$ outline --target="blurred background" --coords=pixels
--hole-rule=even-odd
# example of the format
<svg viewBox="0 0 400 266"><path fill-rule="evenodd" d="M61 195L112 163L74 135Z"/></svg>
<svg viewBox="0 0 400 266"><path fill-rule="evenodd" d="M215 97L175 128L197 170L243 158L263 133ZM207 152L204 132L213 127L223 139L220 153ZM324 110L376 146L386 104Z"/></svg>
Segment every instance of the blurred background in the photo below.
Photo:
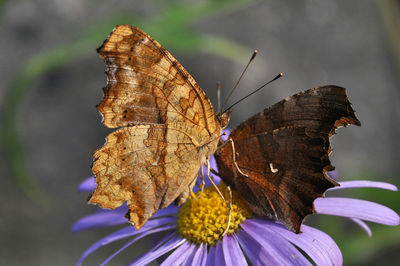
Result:
<svg viewBox="0 0 400 266"><path fill-rule="evenodd" d="M232 128L253 114L289 95L318 85L335 84L345 87L362 126L340 129L333 140L332 160L343 180L356 179L368 179L390 182L400 186L399 142L400 132L400 0L360 1L308 0L304 1L200 0L149 1L63 0L10 1L0 0L0 69L1 74L0 87L0 199L0 265L73 265L88 246L115 229L104 229L72 234L69 229L77 219L96 210L95 206L88 206L86 202L87 195L77 193L77 185L91 174L92 152L104 143L104 139L110 131L101 124L101 117L95 107L102 99L102 88L106 85L105 65L95 51L117 24L130 24L140 27L170 51L193 76L216 106L216 82L221 81L224 98L235 83L255 48L260 53L250 67L232 101L241 98L280 72L286 73L282 79L235 107L230 124ZM373 235L370 239L362 230L344 219L328 217L313 217L307 221L316 224L335 239L344 254L344 262L348 265L396 265L400 260L400 228L372 225ZM383 203L400 213L400 197L398 193L367 189L351 190L351 196ZM148 241L143 241L112 261L114 265L125 263L147 248ZM89 265L97 265L120 246L119 242L96 252L85 261Z"/></svg>

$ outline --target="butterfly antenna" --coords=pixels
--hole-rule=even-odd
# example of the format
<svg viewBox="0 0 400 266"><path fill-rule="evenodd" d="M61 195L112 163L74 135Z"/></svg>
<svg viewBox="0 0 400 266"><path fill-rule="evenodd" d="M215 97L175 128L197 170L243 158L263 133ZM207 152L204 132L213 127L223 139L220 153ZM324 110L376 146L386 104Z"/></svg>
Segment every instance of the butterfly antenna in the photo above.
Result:
<svg viewBox="0 0 400 266"><path fill-rule="evenodd" d="M265 87L266 86L272 82L282 77L283 75L283 73L279 73L278 75L271 80L264 84L260 87L251 93L239 100L233 104L229 107L224 110L223 113L227 112L228 110L232 109L232 107L244 100L250 96L254 94Z"/></svg>
<svg viewBox="0 0 400 266"><path fill-rule="evenodd" d="M221 104L221 86L219 80L216 85L217 85L217 97L218 109L218 113L220 113L222 109Z"/></svg>
<svg viewBox="0 0 400 266"><path fill-rule="evenodd" d="M233 93L236 89L242 78L244 74L248 68L249 66L256 56L258 52L259 51L255 50L254 51L251 58L250 59L243 71L235 85L226 99L223 106L226 106L227 103Z"/></svg>

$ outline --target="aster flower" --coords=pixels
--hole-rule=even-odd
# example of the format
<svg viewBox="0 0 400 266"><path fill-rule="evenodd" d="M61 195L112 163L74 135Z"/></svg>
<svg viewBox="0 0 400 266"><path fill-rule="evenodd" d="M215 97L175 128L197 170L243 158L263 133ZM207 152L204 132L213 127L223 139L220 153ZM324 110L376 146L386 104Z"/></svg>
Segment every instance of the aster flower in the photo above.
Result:
<svg viewBox="0 0 400 266"><path fill-rule="evenodd" d="M102 263L105 264L140 239L149 235L165 234L149 251L132 261L129 265L145 265L155 260L163 258L162 265L247 265L248 260L255 265L313 265L341 265L343 261L341 251L331 237L318 229L302 224L300 234L296 234L288 230L278 222L253 216L237 194L233 192L231 225L228 234L221 236L226 227L228 219L228 209L221 198L213 187L207 187L198 199L191 198L180 208L173 205L159 211L138 231L123 218L128 209L126 205L114 210L100 210L96 213L82 218L74 224L72 231L76 232L89 229L120 224L127 224L127 226L101 239L88 248L77 262L80 266L84 259L99 248L120 239L129 239L124 245ZM346 217L357 223L371 236L371 231L365 221L395 226L399 224L399 216L389 208L373 202L349 198L331 196L314 200L316 213ZM397 191L396 187L388 183L368 181L340 181L340 186L329 190L337 190L370 187ZM79 191L92 191L96 185L93 177L84 181L79 187ZM227 188L221 183L218 188L227 196ZM219 184L219 177L214 180Z"/></svg>

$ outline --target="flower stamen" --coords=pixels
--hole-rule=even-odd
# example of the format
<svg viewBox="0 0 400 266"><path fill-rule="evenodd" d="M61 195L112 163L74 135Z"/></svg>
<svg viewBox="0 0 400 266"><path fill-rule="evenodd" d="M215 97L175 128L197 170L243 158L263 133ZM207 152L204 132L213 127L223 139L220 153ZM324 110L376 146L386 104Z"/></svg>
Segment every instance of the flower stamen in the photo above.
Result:
<svg viewBox="0 0 400 266"><path fill-rule="evenodd" d="M229 208L213 186L208 188L204 189L203 193L197 198L190 198L180 209L178 215L178 230L181 236L197 244L204 243L211 245L215 244L223 235L225 231L229 235L235 232L239 228L240 224L252 215L252 213L245 203L241 200L236 191L232 191L231 219L229 219ZM221 183L218 187L225 198L229 198L229 193L227 187ZM231 221L228 229L229 220Z"/></svg>

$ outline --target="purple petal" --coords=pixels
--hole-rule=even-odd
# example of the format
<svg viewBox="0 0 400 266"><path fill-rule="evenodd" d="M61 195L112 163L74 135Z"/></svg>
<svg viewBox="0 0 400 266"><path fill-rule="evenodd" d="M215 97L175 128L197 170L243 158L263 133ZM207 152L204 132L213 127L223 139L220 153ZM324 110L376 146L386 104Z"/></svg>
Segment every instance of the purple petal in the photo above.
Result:
<svg viewBox="0 0 400 266"><path fill-rule="evenodd" d="M162 241L145 254L140 257L137 259L129 263L128 265L146 265L159 257L176 248L183 244L186 240L175 234L175 235L168 234L166 237L164 237Z"/></svg>
<svg viewBox="0 0 400 266"><path fill-rule="evenodd" d="M286 229L284 226L273 221L265 220L259 220L255 220L260 223L264 223L267 228L267 226L275 233L280 235L301 249L314 261L316 265L331 265L335 262L340 265L339 261L342 261L342 256L339 249L334 242L329 236L322 232L320 232L321 236L314 235L310 234L309 229L307 232L307 226L303 224L301 228L306 228L306 232L296 234ZM322 241L327 241L328 247L332 245L333 253L332 250L327 250L324 246L319 243ZM318 232L318 230L314 229L315 230Z"/></svg>
<svg viewBox="0 0 400 266"><path fill-rule="evenodd" d="M187 241L180 246L169 256L162 262L160 266L166 266L175 264L178 265L182 263L188 258L190 254L186 251L191 248L192 244L188 241Z"/></svg>
<svg viewBox="0 0 400 266"><path fill-rule="evenodd" d="M211 173L210 175L213 177L213 180L216 185L220 185L219 184L221 180L222 179L218 176ZM212 184L210 180L209 181L209 177L205 176L205 187L209 187L213 185ZM201 182L200 178L198 184L202 183Z"/></svg>
<svg viewBox="0 0 400 266"><path fill-rule="evenodd" d="M203 171L205 176L204 180L205 182L205 186L207 187L212 186L212 184L207 176L207 168L204 164L203 166ZM210 167L216 171L218 172L218 169L216 163L215 157L212 154L209 158L210 163ZM214 179L214 181L217 185L219 184L221 179L217 176L211 173L209 174L212 175ZM201 181L200 176L197 181L198 184L201 184ZM196 187L198 192L199 188L197 187Z"/></svg>
<svg viewBox="0 0 400 266"><path fill-rule="evenodd" d="M150 220L139 230L137 232L133 226L129 226L121 229L99 240L93 244L83 253L78 262L77 265L81 265L82 261L89 255L99 248L117 240L143 233L147 231L155 228L159 226L164 225L176 220L176 218L169 217L155 220ZM173 228L171 229L175 228L175 224ZM163 229L166 230L168 229Z"/></svg>
<svg viewBox="0 0 400 266"><path fill-rule="evenodd" d="M166 208L162 209L161 209L155 213L152 217L153 218L164 216L174 215L178 213L179 207L173 204L172 204Z"/></svg>
<svg viewBox="0 0 400 266"><path fill-rule="evenodd" d="M237 239L233 236L231 236L225 235L222 240L222 246L225 263L227 265L248 265L244 256L243 252L240 248Z"/></svg>
<svg viewBox="0 0 400 266"><path fill-rule="evenodd" d="M218 167L214 156L212 154L209 158L211 168L218 172ZM221 180L219 176L212 174L212 175L214 178L214 182L218 185L220 183L220 179ZM210 185L212 185L210 181L209 184Z"/></svg>
<svg viewBox="0 0 400 266"><path fill-rule="evenodd" d="M381 182L362 180L354 180L352 181L347 181L339 182L340 186L339 187L335 187L328 189L328 191L344 189L351 188L364 188L368 187L373 188L379 188L388 190L397 191L397 187L394 185L385 182Z"/></svg>
<svg viewBox="0 0 400 266"><path fill-rule="evenodd" d="M209 158L210 163L210 167L215 170L218 171L217 164L214 156L212 154Z"/></svg>
<svg viewBox="0 0 400 266"><path fill-rule="evenodd" d="M215 266L215 250L216 250L215 246L211 245L209 249L209 251L207 255L207 257L206 266Z"/></svg>
<svg viewBox="0 0 400 266"><path fill-rule="evenodd" d="M201 243L199 247L197 249L193 257L193 260L188 264L190 262L188 261L187 261L186 265L196 265L202 266L206 265L207 257L207 245L202 243Z"/></svg>
<svg viewBox="0 0 400 266"><path fill-rule="evenodd" d="M75 223L72 228L72 232L77 232L89 229L92 229L107 226L111 226L120 224L127 223L127 219L120 212L116 211L112 212L102 212L89 215L81 218L76 222Z"/></svg>
<svg viewBox="0 0 400 266"><path fill-rule="evenodd" d="M351 220L357 224L366 232L369 237L373 236L372 235L372 233L370 227L363 221L359 219L355 218L350 218Z"/></svg>
<svg viewBox="0 0 400 266"><path fill-rule="evenodd" d="M224 134L225 132L225 135L222 135L221 138L223 141L227 141L228 138L231 133L231 130L227 128L226 127L223 131Z"/></svg>
<svg viewBox="0 0 400 266"><path fill-rule="evenodd" d="M336 170L331 171L327 172L328 176L335 180L335 181L339 180L338 173Z"/></svg>
<svg viewBox="0 0 400 266"><path fill-rule="evenodd" d="M99 208L97 213L86 216L81 218L74 224L72 228L72 232L77 232L85 230L97 228L101 227L110 226L126 223L129 221L123 216L128 210L128 206L125 204L120 207L114 210L106 209ZM173 215L178 212L178 207L174 205L170 205L170 206L164 209L159 210L156 214L153 215L152 219L164 216Z"/></svg>
<svg viewBox="0 0 400 266"><path fill-rule="evenodd" d="M243 230L239 230L237 234L238 240L244 252L249 259L252 263L254 266L270 264L268 265L278 265L278 261L259 243L250 236L247 232Z"/></svg>
<svg viewBox="0 0 400 266"><path fill-rule="evenodd" d="M192 263L197 250L198 250L197 246L196 244L192 244L188 250L186 252L187 254L186 259L185 259L183 264L181 265L186 266L197 265L197 264Z"/></svg>
<svg viewBox="0 0 400 266"><path fill-rule="evenodd" d="M303 224L301 229L302 229L303 234L310 235L314 240L316 245L320 246L328 255L333 265L342 265L343 263L343 257L341 252L339 248L331 237L325 233L321 231Z"/></svg>
<svg viewBox="0 0 400 266"><path fill-rule="evenodd" d="M111 209L101 208L99 207L97 211L97 213L101 213L101 212L105 213L109 212L108 213L118 212L121 213L121 216L124 216L125 214L129 209L126 203L124 203L124 204L119 207L118 207L115 209Z"/></svg>
<svg viewBox="0 0 400 266"><path fill-rule="evenodd" d="M155 228L157 229L147 230L147 231L140 234L136 237L129 241L123 246L115 252L104 261L101 264L101 266L103 266L106 264L116 256L127 248L133 244L137 241L146 236L152 234L159 232L172 230L177 228L173 225L166 225L166 226ZM170 235L174 234L175 233L170 233Z"/></svg>
<svg viewBox="0 0 400 266"><path fill-rule="evenodd" d="M256 241L268 251L271 255L273 257L278 261L278 264L287 265L311 265L308 261L290 242L278 235L270 229L268 225L264 223L259 220L252 220L248 219L242 224L242 228Z"/></svg>
<svg viewBox="0 0 400 266"><path fill-rule="evenodd" d="M399 216L392 210L382 205L372 202L358 199L346 198L327 197L325 198L317 198L314 202L315 208L317 213L323 214L340 216L352 218L356 218L364 220L382 224L395 226L399 224Z"/></svg>
<svg viewBox="0 0 400 266"><path fill-rule="evenodd" d="M94 176L93 176L86 179L82 182L79 184L78 189L79 192L88 192L93 191L95 190L97 185L96 185Z"/></svg>
<svg viewBox="0 0 400 266"><path fill-rule="evenodd" d="M217 266L220 266L225 265L223 250L221 241L218 241L216 245L214 260L214 264Z"/></svg>
<svg viewBox="0 0 400 266"><path fill-rule="evenodd" d="M102 246L106 245L117 240L131 236L137 234L137 232L133 226L129 226L124 228L123 228L111 234L110 234L91 245L82 255L79 260L77 264L77 265L81 265L84 259L89 255Z"/></svg>

